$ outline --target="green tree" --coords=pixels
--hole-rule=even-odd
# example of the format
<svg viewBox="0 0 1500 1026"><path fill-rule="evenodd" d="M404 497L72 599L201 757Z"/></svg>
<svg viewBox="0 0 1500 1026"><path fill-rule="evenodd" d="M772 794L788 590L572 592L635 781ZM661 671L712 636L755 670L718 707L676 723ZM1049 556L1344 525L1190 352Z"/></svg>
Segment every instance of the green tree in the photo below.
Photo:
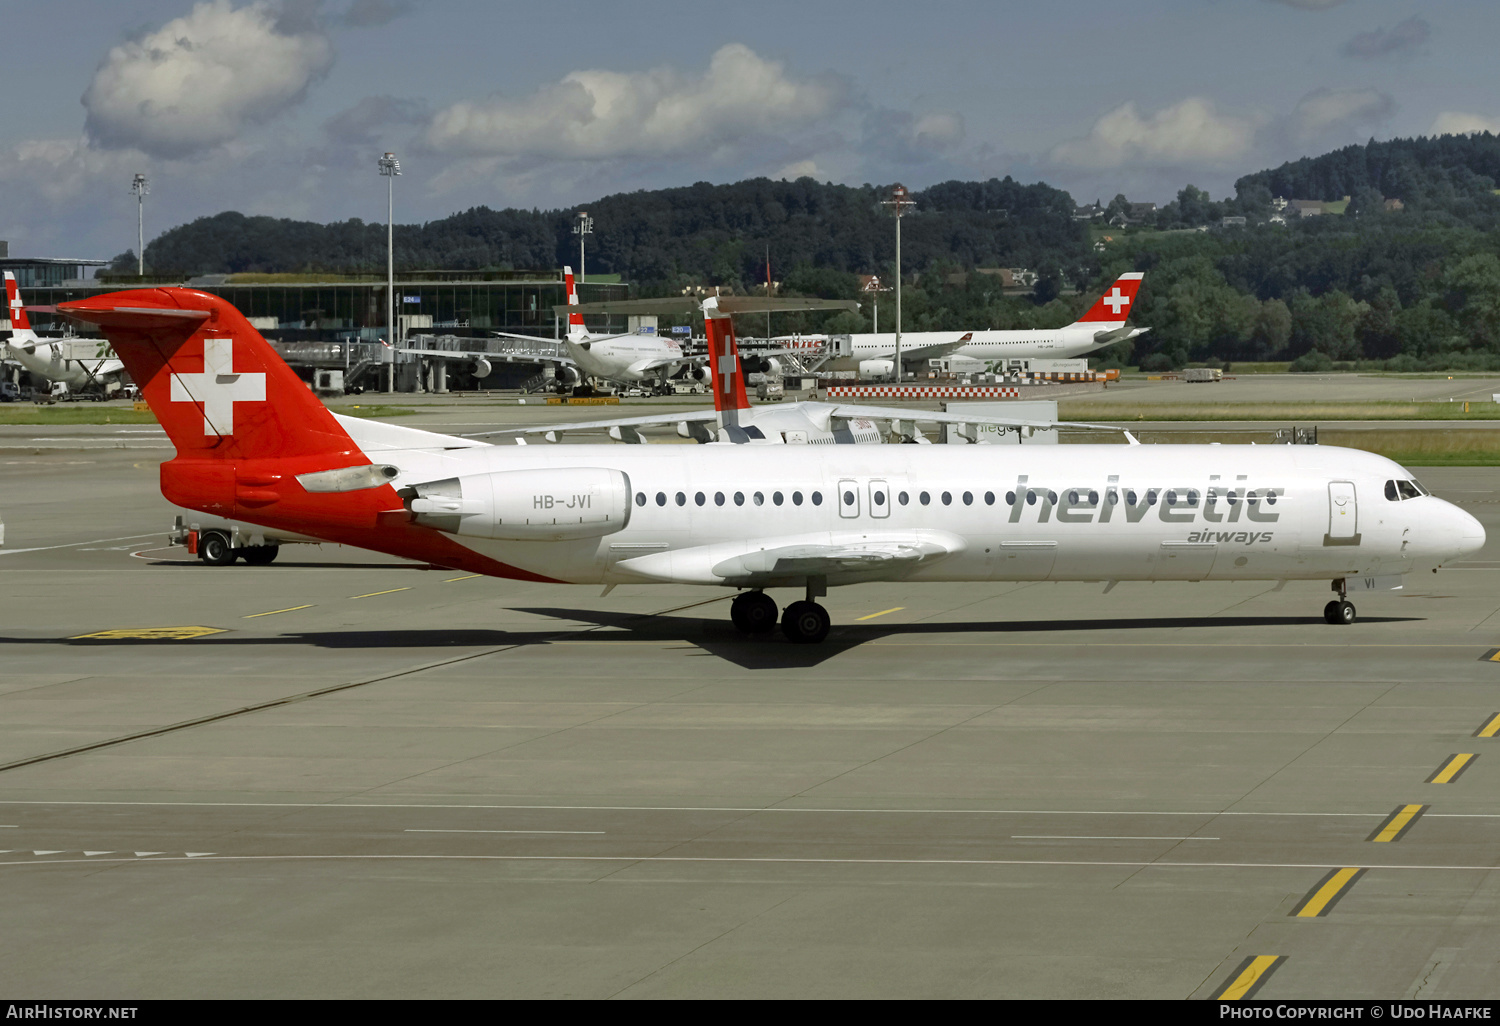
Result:
<svg viewBox="0 0 1500 1026"><path fill-rule="evenodd" d="M1287 346L1291 338L1292 318L1286 303L1280 299L1270 299L1258 305L1249 334L1251 359L1267 360L1282 352Z"/></svg>

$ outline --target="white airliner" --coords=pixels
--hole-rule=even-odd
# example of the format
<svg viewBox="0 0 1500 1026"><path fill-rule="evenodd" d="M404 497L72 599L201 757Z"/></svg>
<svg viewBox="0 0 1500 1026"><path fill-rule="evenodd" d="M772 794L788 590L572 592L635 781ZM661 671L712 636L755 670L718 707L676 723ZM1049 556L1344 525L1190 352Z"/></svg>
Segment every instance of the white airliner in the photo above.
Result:
<svg viewBox="0 0 1500 1026"><path fill-rule="evenodd" d="M1339 594L1323 610L1328 622L1348 624L1356 618L1346 592L1399 586L1401 574L1431 570L1481 549L1486 533L1476 518L1423 490L1403 467L1376 454L1325 446L1138 445L996 446L499 446L331 414L230 303L195 289L162 287L107 294L59 305L61 313L103 328L178 450L160 469L163 495L177 506L500 578L585 584L697 584L738 589L730 619L746 633L770 630L779 611L767 588L802 591L781 616L782 631L794 642L820 642L830 630L829 613L815 600L830 587L869 581L1161 581L1322 579Z"/></svg>
<svg viewBox="0 0 1500 1026"><path fill-rule="evenodd" d="M5 342L7 355L34 375L52 382L62 381L75 391L96 384L102 386L119 379L124 365L113 353L107 341L100 339L44 339L32 329L13 272L6 271L4 277L11 328L10 336ZM95 355L79 359L74 356L78 348L91 349Z"/></svg>
<svg viewBox="0 0 1500 1026"><path fill-rule="evenodd" d="M997 416L894 409L860 405L806 401L753 407L749 402L731 317L722 307L731 301L712 296L701 302L708 352L706 369L714 398L714 410L693 410L509 429L476 434L468 437L539 436L556 443L566 433L607 431L615 441L639 444L648 442L647 429L674 426L678 435L706 443L718 441L739 444L881 444L893 438L918 443L930 441L920 431L919 423L954 424L965 438L969 426L988 425L1020 432L1057 428L1058 424ZM1086 424L1061 425L1119 432L1117 427ZM881 428L881 422L890 423L889 433Z"/></svg>
<svg viewBox="0 0 1500 1026"><path fill-rule="evenodd" d="M570 267L564 267L568 300L568 329L562 343L571 360L572 377L577 381L593 378L605 381L641 383L664 381L685 365L702 363L703 358L685 355L679 343L669 337L635 334L595 335L588 331L581 313L573 274ZM481 351L414 349L414 353L438 358L474 360L479 377L488 376L492 353ZM539 337L493 332L498 337L536 342Z"/></svg>
<svg viewBox="0 0 1500 1026"><path fill-rule="evenodd" d="M926 370L927 360L954 355L985 361L991 371L1003 371L1008 360L1037 358L1064 359L1080 357L1104 347L1142 335L1148 328L1130 328L1126 321L1143 279L1141 271L1122 274L1080 320L1056 329L980 330L969 332L903 332L901 357L904 371ZM858 370L862 378L883 378L894 374L896 337L893 333L851 335L852 354L834 359L819 369L827 370Z"/></svg>

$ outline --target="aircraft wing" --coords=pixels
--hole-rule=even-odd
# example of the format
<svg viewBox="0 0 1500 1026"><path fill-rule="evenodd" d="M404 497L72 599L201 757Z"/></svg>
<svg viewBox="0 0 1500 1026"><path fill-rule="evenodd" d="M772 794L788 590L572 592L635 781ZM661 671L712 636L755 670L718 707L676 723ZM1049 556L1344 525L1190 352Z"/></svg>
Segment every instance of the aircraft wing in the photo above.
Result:
<svg viewBox="0 0 1500 1026"><path fill-rule="evenodd" d="M543 435L553 442L564 433L602 430L622 433L628 438L633 435L639 439L638 431L633 430L643 427L712 423L716 421L717 415L713 409L671 414L656 414L625 418L605 419L562 424L548 424L531 427L506 429L464 435L465 438L483 438L495 436ZM688 437L697 437L690 433Z"/></svg>
<svg viewBox="0 0 1500 1026"><path fill-rule="evenodd" d="M576 362L566 353L544 356L533 353L491 352L493 351L448 349L435 350L412 348L405 348L400 351L418 355L455 360L483 360L489 363L514 363L533 364L540 363L572 365Z"/></svg>
<svg viewBox="0 0 1500 1026"><path fill-rule="evenodd" d="M1014 429L1053 429L1058 427L1129 433L1122 426L1077 422L1061 422L1037 421L1001 416L876 407L852 404L803 403L803 407L827 407L827 417L961 424L985 424ZM821 412L808 409L809 417Z"/></svg>
<svg viewBox="0 0 1500 1026"><path fill-rule="evenodd" d="M943 531L915 530L864 534L838 532L775 538L750 539L668 552L652 553L620 561L613 568L623 576L751 587L802 584L809 577L826 577L832 583L898 578L923 565L964 551L964 539Z"/></svg>
<svg viewBox="0 0 1500 1026"><path fill-rule="evenodd" d="M673 357L647 358L632 364L627 369L627 373L645 374L651 371L694 361L690 358L678 356Z"/></svg>

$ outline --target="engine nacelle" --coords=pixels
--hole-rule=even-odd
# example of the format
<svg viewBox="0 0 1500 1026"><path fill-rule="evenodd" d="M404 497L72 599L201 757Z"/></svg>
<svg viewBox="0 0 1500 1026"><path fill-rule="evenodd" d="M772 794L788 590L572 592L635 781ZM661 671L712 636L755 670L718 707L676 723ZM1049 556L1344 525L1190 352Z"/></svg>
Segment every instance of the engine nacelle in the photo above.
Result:
<svg viewBox="0 0 1500 1026"><path fill-rule="evenodd" d="M705 365L700 364L691 369L688 376L701 383L709 383L713 375L712 371Z"/></svg>
<svg viewBox="0 0 1500 1026"><path fill-rule="evenodd" d="M483 357L479 357L475 359L473 377L481 379L490 376L493 370L491 363Z"/></svg>
<svg viewBox="0 0 1500 1026"><path fill-rule="evenodd" d="M621 471L598 468L570 468L506 471L447 479L415 486L416 495L405 500L415 522L451 534L492 539L550 541L595 538L618 532L627 525L632 508L629 478Z"/></svg>
<svg viewBox="0 0 1500 1026"><path fill-rule="evenodd" d="M866 360L859 363L858 372L860 380L882 380L892 378L894 374L894 360Z"/></svg>

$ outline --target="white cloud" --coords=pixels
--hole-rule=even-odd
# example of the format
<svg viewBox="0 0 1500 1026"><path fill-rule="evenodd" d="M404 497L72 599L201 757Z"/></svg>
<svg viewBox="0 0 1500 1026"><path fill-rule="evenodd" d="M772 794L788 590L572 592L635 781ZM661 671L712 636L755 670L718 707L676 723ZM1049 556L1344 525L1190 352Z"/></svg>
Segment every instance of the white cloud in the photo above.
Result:
<svg viewBox="0 0 1500 1026"><path fill-rule="evenodd" d="M1208 99L1190 97L1143 118L1133 100L1120 106L1100 117L1087 137L1064 142L1052 150L1051 160L1066 165L1098 168L1137 164L1160 166L1227 162L1243 156L1250 148L1259 124L1254 118L1220 114Z"/></svg>
<svg viewBox="0 0 1500 1026"><path fill-rule="evenodd" d="M1342 52L1348 56L1363 58L1380 58L1390 56L1410 56L1418 52L1431 36L1431 27L1423 18L1412 16L1389 30L1382 28L1357 34L1344 45Z"/></svg>
<svg viewBox="0 0 1500 1026"><path fill-rule="evenodd" d="M1429 134L1436 136L1448 134L1455 135L1485 132L1500 135L1500 119L1469 113L1445 111L1437 115Z"/></svg>
<svg viewBox="0 0 1500 1026"><path fill-rule="evenodd" d="M962 142L965 136L965 124L962 115L951 112L933 112L918 117L912 127L912 133L915 143L920 146L929 146L939 149L947 149Z"/></svg>
<svg viewBox="0 0 1500 1026"><path fill-rule="evenodd" d="M328 37L312 23L278 24L277 9L264 0L236 9L226 0L195 4L191 12L137 39L111 48L81 99L87 111L86 132L100 146L115 148L133 147L157 156L184 157L234 140L249 125L265 121L301 101L310 85L329 71L335 57Z"/></svg>
<svg viewBox="0 0 1500 1026"><path fill-rule="evenodd" d="M772 174L770 177L775 180L792 181L805 177L810 177L820 181L825 181L828 177L824 171L819 168L815 160L811 159L805 159L788 164Z"/></svg>
<svg viewBox="0 0 1500 1026"><path fill-rule="evenodd" d="M435 115L427 134L428 142L438 150L473 155L590 160L703 152L753 136L806 126L840 109L844 102L844 88L829 79L790 79L779 62L765 60L741 44L728 44L715 53L703 75L684 75L669 67L630 73L596 70L576 71L522 99L498 96L456 103Z"/></svg>
<svg viewBox="0 0 1500 1026"><path fill-rule="evenodd" d="M1300 100L1291 115L1291 129L1298 139L1305 140L1332 130L1352 128L1385 120L1395 111L1395 104L1391 97L1374 89L1325 89L1311 92Z"/></svg>
<svg viewBox="0 0 1500 1026"><path fill-rule="evenodd" d="M32 189L51 202L71 201L98 188L102 180L112 175L118 176L117 189L128 191L129 174L147 170L147 159L139 151L102 151L90 146L85 138L24 140L0 153L0 180L16 186Z"/></svg>

